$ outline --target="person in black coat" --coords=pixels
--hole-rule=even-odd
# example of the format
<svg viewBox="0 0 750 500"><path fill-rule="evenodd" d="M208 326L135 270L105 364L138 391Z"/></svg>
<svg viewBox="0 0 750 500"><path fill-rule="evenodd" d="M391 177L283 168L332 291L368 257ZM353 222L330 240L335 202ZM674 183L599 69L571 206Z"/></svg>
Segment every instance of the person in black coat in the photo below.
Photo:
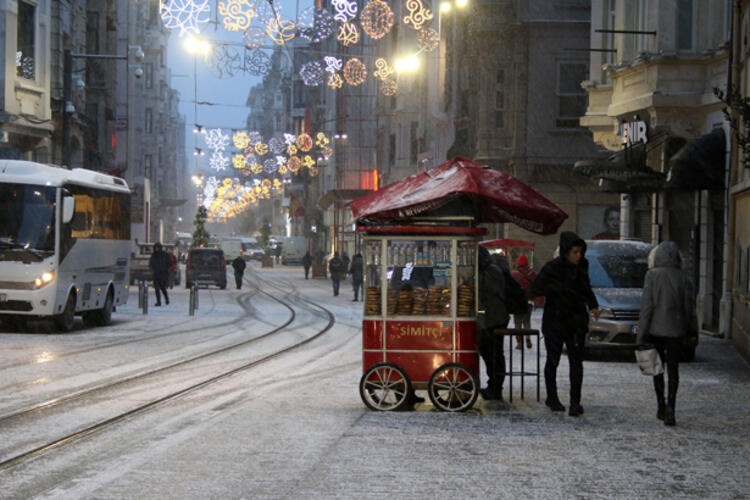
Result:
<svg viewBox="0 0 750 500"><path fill-rule="evenodd" d="M351 273L353 292L354 296L353 301L358 301L359 291L362 285L363 281L364 268L363 263L363 258L361 253L356 253L352 259L351 264L349 270L350 275Z"/></svg>
<svg viewBox="0 0 750 500"><path fill-rule="evenodd" d="M237 256L232 262L232 266L234 270L234 276L237 290L241 289L244 272L246 268L246 263L242 256Z"/></svg>
<svg viewBox="0 0 750 500"><path fill-rule="evenodd" d="M556 376L563 346L566 346L570 369L570 401L569 416L578 416L584 412L581 404L581 391L583 375L583 353L585 336L588 330L589 312L598 319L599 313L597 300L591 288L588 272L588 262L585 258L586 244L576 233L565 231L560 234L559 256L544 265L532 286L532 297L544 296L546 301L542 321L542 327L547 355L544 372L547 395L545 403L552 411L564 411L565 407L560 402L557 391Z"/></svg>
<svg viewBox="0 0 750 500"><path fill-rule="evenodd" d="M152 278L156 295L156 301L155 306L161 306L161 297L160 293L163 294L166 304L170 304L167 292L167 288L169 276L169 270L173 263L169 254L163 250L162 244L158 242L153 245L153 251L149 261L149 267L152 272Z"/></svg>
<svg viewBox="0 0 750 500"><path fill-rule="evenodd" d="M487 400L502 400L502 391L506 368L502 337L491 334L492 330L499 328L507 328L510 318L506 305L506 287L505 276L501 268L496 265L485 247L479 245L478 250L479 284L478 293L480 310L485 312L479 316L479 348L480 354L486 366L488 378L487 387L480 390L482 397Z"/></svg>
<svg viewBox="0 0 750 500"><path fill-rule="evenodd" d="M309 274L310 268L312 264L312 257L309 251L307 251L303 257L302 260L302 264L304 268L305 278L306 280L309 279Z"/></svg>

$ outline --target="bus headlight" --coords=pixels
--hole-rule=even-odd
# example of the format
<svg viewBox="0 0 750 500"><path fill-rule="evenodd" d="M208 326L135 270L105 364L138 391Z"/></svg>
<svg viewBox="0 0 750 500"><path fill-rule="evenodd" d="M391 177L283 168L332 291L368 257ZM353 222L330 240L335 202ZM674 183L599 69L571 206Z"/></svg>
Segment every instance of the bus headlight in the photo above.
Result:
<svg viewBox="0 0 750 500"><path fill-rule="evenodd" d="M36 288L41 288L52 282L54 279L54 273L55 272L51 271L43 273L40 277L38 277L34 280L34 284Z"/></svg>

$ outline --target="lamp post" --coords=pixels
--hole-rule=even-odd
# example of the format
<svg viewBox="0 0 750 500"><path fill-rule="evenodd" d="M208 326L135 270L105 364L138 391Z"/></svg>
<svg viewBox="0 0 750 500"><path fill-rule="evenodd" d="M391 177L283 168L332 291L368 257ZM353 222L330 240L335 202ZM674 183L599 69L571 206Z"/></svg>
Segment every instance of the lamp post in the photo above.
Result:
<svg viewBox="0 0 750 500"><path fill-rule="evenodd" d="M73 53L69 48L64 51L63 70L63 96L61 162L66 168L70 168L70 142L71 138L70 121L72 116L75 112L75 107L72 102L72 75L73 71L72 67L74 58L87 59L111 59L128 60L130 55L101 54ZM144 53L139 45L129 46L129 52L132 52L134 59L139 64L144 58ZM134 68L134 76L140 78L143 74L143 69L137 64Z"/></svg>

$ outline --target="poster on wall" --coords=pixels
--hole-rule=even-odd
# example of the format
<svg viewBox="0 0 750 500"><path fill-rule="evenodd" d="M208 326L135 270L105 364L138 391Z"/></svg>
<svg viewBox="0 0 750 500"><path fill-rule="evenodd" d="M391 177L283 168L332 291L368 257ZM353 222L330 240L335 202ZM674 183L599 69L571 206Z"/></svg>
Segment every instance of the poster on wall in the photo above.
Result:
<svg viewBox="0 0 750 500"><path fill-rule="evenodd" d="M577 231L578 235L585 239L619 239L620 221L620 210L619 206L611 205L579 205L577 212Z"/></svg>

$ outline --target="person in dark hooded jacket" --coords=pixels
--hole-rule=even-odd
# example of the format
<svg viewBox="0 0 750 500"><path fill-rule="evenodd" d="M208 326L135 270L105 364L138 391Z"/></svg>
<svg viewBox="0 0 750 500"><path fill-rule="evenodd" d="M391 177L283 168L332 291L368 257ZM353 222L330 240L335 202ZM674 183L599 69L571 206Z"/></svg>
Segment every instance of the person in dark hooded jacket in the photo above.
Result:
<svg viewBox="0 0 750 500"><path fill-rule="evenodd" d="M570 401L569 416L578 416L584 412L581 404L581 391L583 375L583 352L585 335L588 331L589 309L595 318L599 317L598 303L591 287L588 272L588 263L585 258L586 244L576 233L565 231L560 234L559 256L544 265L532 286L532 297L544 296L546 301L542 321L542 328L547 355L544 372L547 395L545 403L552 411L564 411L565 407L560 402L557 391L556 376L563 346L566 346L570 369Z"/></svg>
<svg viewBox="0 0 750 500"><path fill-rule="evenodd" d="M480 390L482 397L487 400L502 400L502 391L505 374L505 359L503 350L502 337L489 333L494 329L507 327L510 317L505 306L505 277L503 271L494 262L487 249L479 245L478 261L479 273L479 283L478 292L480 309L485 313L479 316L480 331L479 336L479 351L487 369L488 380L487 387Z"/></svg>
<svg viewBox="0 0 750 500"><path fill-rule="evenodd" d="M677 244L672 241L666 241L659 244L653 251L653 268L645 275L636 345L642 345L647 342L655 346L663 363L666 362L668 377L668 392L666 404L664 398L665 381L663 373L652 377L657 399L657 418L663 420L665 425L675 425L675 405L679 379L678 364L684 338L688 331L697 331L697 318L695 312L695 294L693 285L688 275L681 268L681 261Z"/></svg>

